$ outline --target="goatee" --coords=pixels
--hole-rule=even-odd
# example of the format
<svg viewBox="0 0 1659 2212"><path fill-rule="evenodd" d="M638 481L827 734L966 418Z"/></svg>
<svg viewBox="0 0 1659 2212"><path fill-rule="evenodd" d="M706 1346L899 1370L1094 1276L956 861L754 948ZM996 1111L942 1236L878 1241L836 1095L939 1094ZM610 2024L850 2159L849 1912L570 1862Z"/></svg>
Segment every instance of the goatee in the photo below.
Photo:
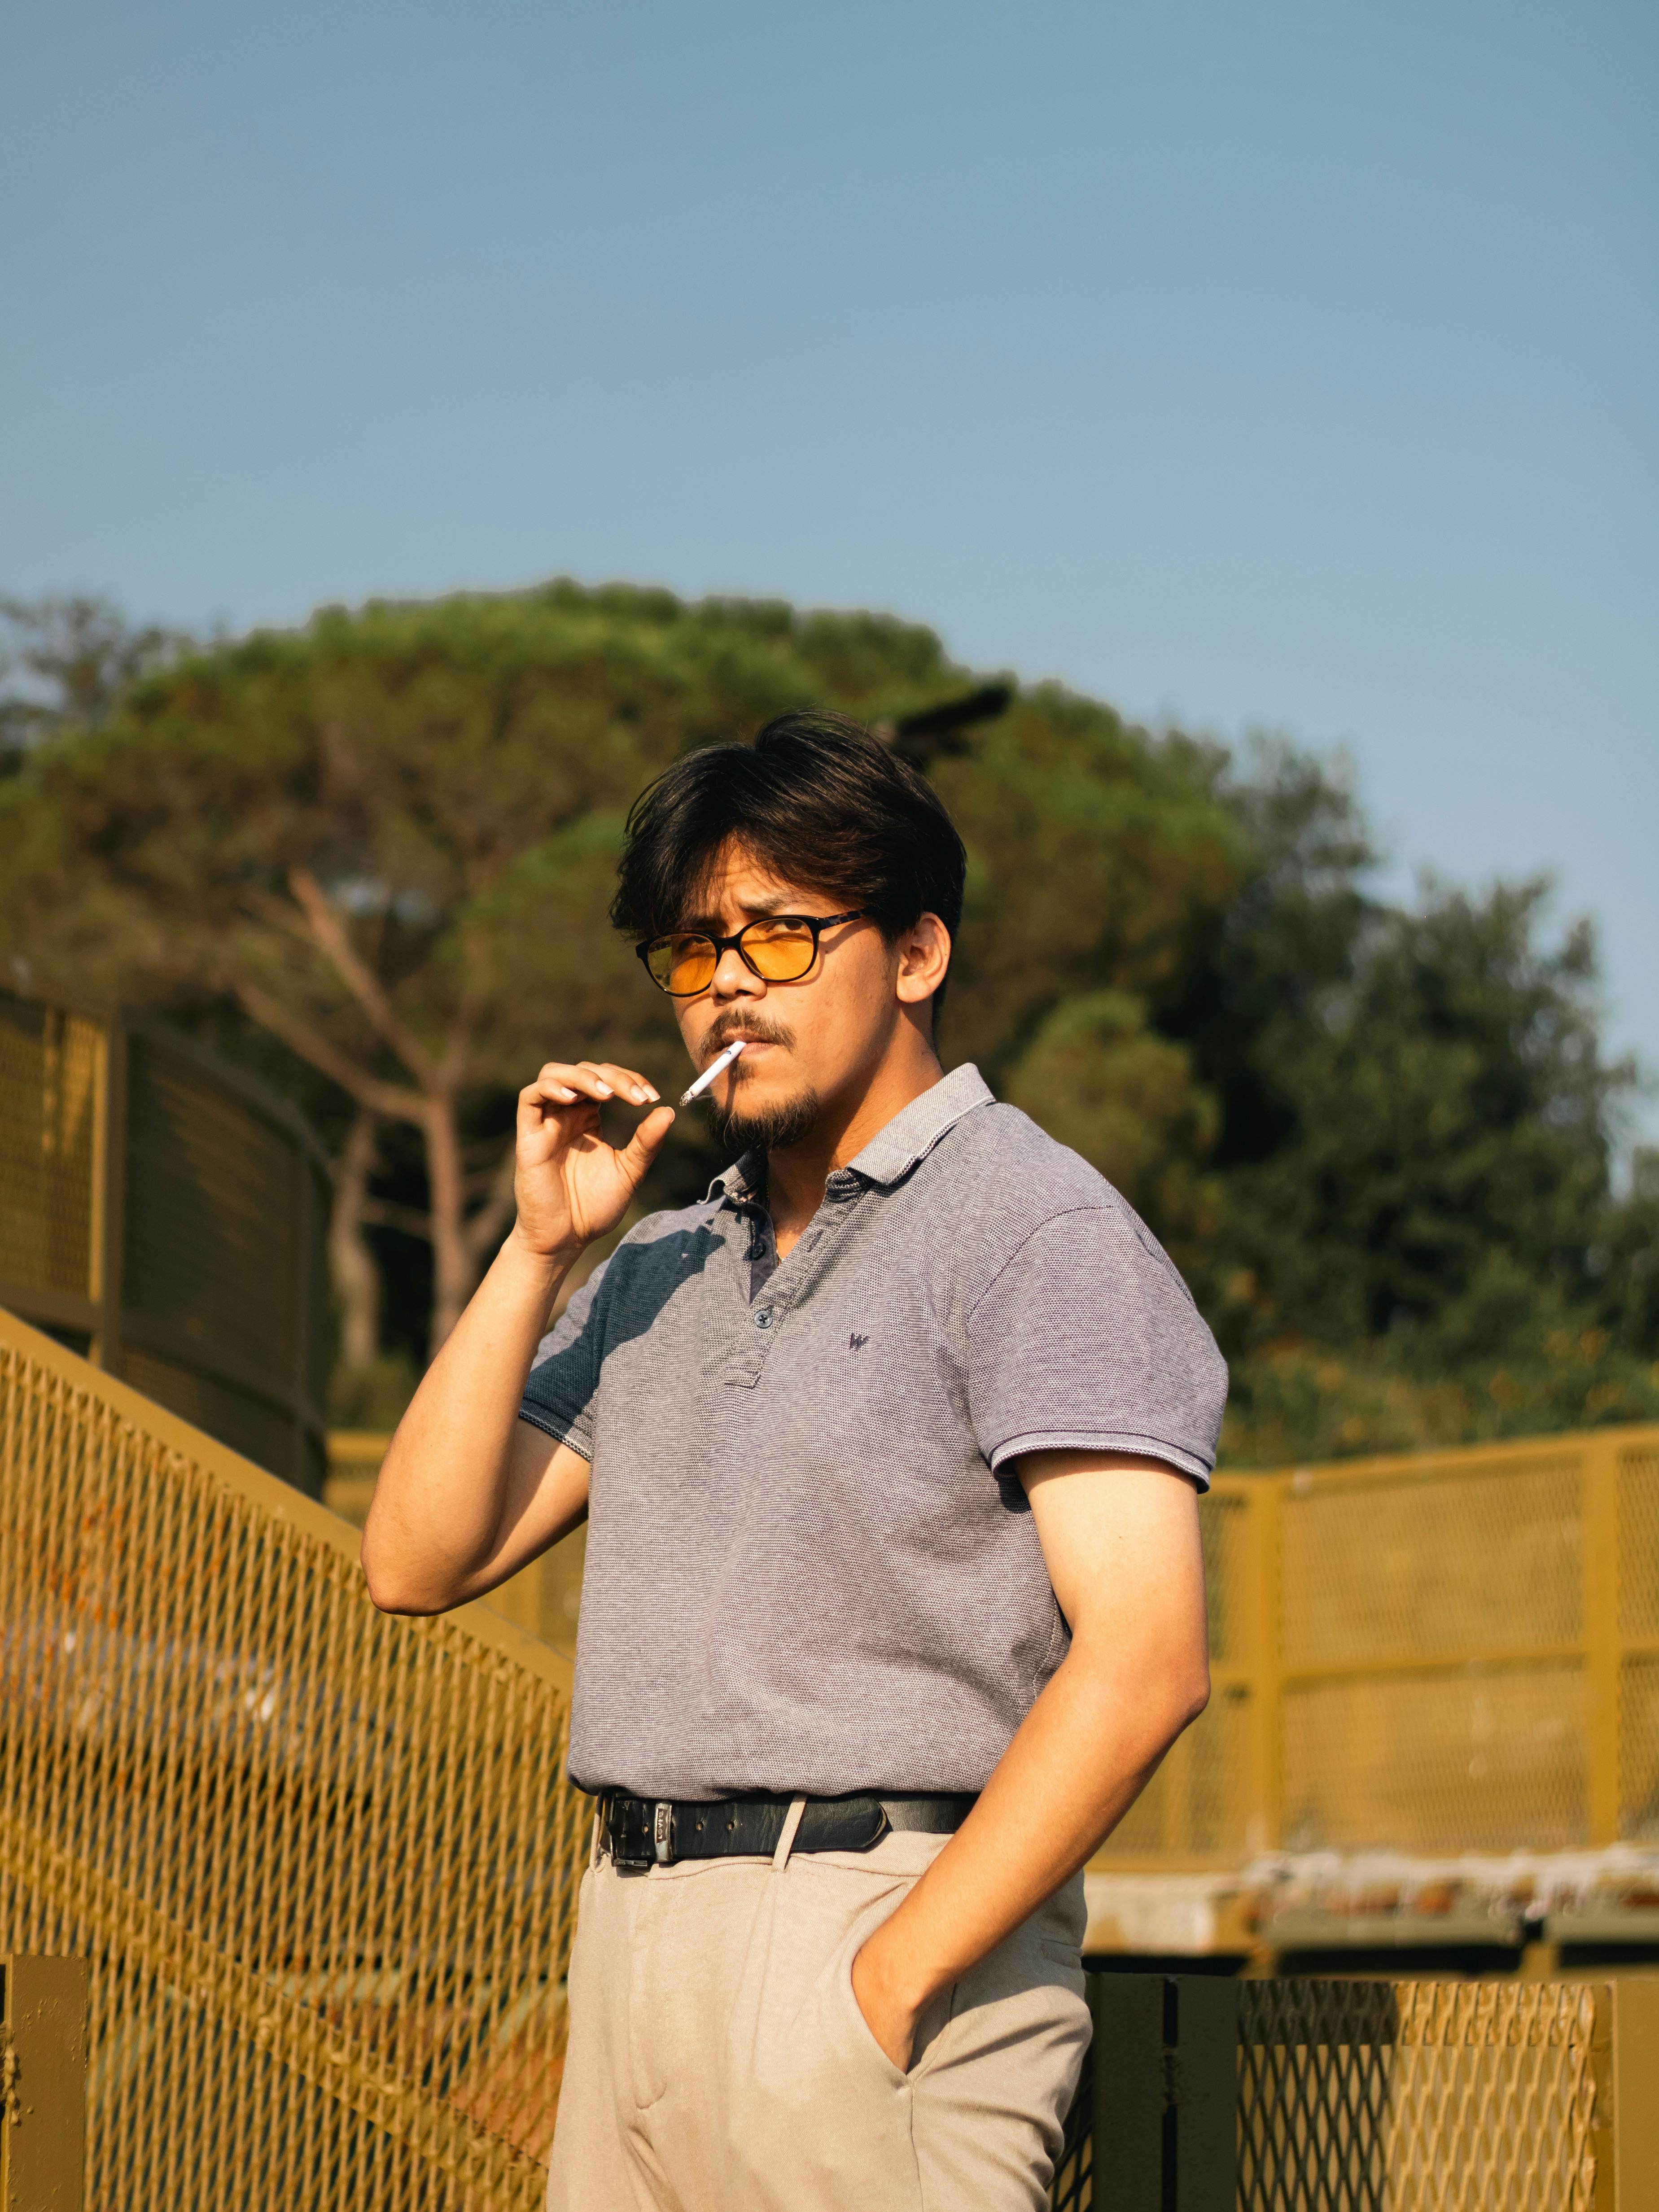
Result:
<svg viewBox="0 0 1659 2212"><path fill-rule="evenodd" d="M811 1134L821 1118L823 1109L819 1095L809 1085L793 1097L768 1107L744 1109L740 1090L731 1108L714 1110L710 1124L715 1142L724 1158L734 1161L750 1151L787 1150Z"/></svg>

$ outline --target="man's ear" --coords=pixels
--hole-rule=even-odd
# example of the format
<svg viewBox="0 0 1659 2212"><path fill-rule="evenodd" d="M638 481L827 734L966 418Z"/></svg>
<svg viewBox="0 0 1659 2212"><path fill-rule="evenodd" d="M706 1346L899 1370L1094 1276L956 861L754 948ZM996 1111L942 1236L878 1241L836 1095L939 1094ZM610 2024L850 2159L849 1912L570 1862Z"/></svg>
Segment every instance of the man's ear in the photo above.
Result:
<svg viewBox="0 0 1659 2212"><path fill-rule="evenodd" d="M949 932L938 915L925 912L897 941L898 969L895 988L902 1003L912 1004L932 998L945 981L951 957L951 942Z"/></svg>

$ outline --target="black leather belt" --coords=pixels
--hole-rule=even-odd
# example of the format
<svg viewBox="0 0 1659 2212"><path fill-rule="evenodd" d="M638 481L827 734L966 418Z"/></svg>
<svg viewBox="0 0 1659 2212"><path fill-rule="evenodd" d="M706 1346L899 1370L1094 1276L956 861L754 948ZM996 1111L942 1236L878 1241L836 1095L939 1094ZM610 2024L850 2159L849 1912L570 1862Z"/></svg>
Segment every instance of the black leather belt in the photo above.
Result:
<svg viewBox="0 0 1659 2212"><path fill-rule="evenodd" d="M771 1856L777 1848L793 1799L781 1795L758 1795L709 1802L648 1800L619 1792L605 1792L600 1797L601 1844L620 1869L634 1870L687 1860L734 1856ZM954 1833L975 1803L975 1796L901 1794L806 1799L792 1849L805 1852L869 1850L893 1831Z"/></svg>

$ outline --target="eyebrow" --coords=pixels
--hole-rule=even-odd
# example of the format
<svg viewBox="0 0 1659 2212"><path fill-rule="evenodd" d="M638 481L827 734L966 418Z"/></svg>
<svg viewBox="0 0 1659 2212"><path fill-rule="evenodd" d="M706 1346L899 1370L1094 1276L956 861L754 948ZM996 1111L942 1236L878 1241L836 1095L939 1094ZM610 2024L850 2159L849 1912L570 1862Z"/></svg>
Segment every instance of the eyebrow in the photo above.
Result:
<svg viewBox="0 0 1659 2212"><path fill-rule="evenodd" d="M757 901L738 902L738 911L748 919L758 919L781 915L808 915L814 902L813 895L806 895L805 905L799 896L791 893L781 893L775 896ZM679 926L683 930L706 934L720 934L719 917L704 913L695 915Z"/></svg>

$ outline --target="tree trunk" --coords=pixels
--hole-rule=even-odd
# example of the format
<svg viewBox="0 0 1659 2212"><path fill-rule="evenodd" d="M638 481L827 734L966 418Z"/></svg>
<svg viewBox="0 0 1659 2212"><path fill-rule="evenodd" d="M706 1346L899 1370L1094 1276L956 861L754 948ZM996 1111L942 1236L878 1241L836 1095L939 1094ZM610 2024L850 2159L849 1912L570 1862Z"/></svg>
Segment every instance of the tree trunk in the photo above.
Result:
<svg viewBox="0 0 1659 2212"><path fill-rule="evenodd" d="M447 1091L429 1097L424 1129L428 1171L430 1231L434 1263L434 1284L428 1358L434 1357L457 1322L476 1285L477 1264L465 1225L465 1186L454 1093Z"/></svg>
<svg viewBox="0 0 1659 2212"><path fill-rule="evenodd" d="M341 1303L343 1362L349 1369L365 1370L372 1365L379 1356L380 1284L377 1265L363 1232L363 1212L378 1144L379 1119L374 1113L362 1109L355 1119L337 1167L329 1231L329 1252L333 1280Z"/></svg>

